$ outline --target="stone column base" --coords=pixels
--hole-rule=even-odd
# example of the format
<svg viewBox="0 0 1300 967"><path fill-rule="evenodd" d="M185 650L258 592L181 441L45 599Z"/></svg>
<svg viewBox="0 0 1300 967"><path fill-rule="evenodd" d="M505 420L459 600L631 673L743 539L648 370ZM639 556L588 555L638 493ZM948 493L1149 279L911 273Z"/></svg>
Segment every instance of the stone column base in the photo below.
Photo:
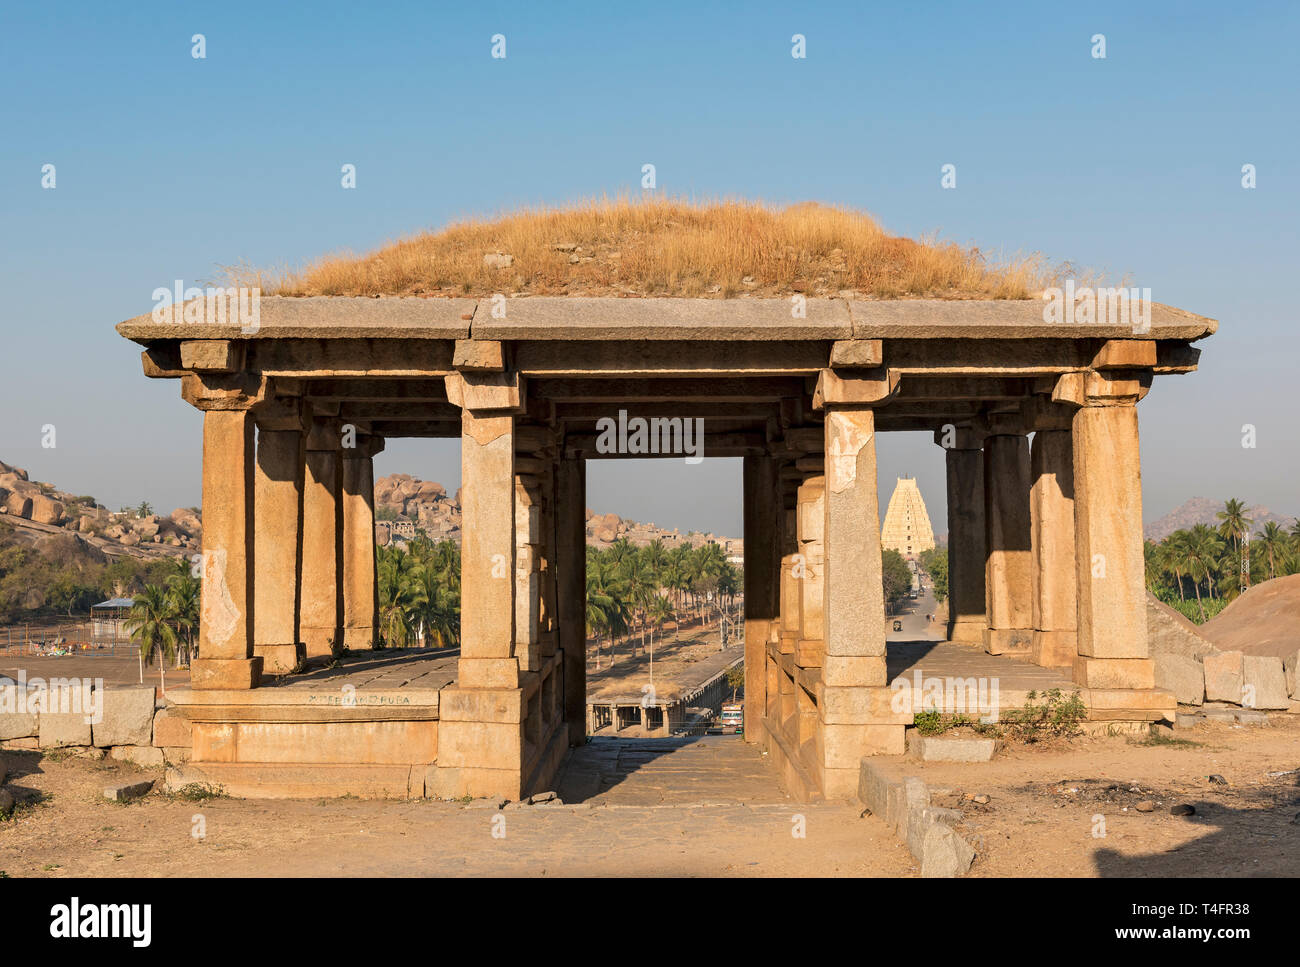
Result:
<svg viewBox="0 0 1300 967"><path fill-rule="evenodd" d="M279 675L292 673L306 662L306 647L304 643L299 642L295 644L254 644L254 656L262 660L262 674L267 675Z"/></svg>
<svg viewBox="0 0 1300 967"><path fill-rule="evenodd" d="M1067 667L1072 666L1077 655L1077 632L1073 630L1042 630L1036 629L1033 633L1030 655L1031 661L1043 667Z"/></svg>
<svg viewBox="0 0 1300 967"><path fill-rule="evenodd" d="M962 615L949 619L947 630L947 640L954 642L975 644L983 646L984 641L984 633L987 627L986 617L982 615Z"/></svg>
<svg viewBox="0 0 1300 967"><path fill-rule="evenodd" d="M1032 647L1033 629L1001 629L985 628L984 633L984 643L985 651L991 655L1007 655L1028 658Z"/></svg>
<svg viewBox="0 0 1300 967"><path fill-rule="evenodd" d="M333 657L334 653L332 643L338 634L338 630L334 628L318 628L303 626L300 632L305 644L307 658Z"/></svg>
<svg viewBox="0 0 1300 967"><path fill-rule="evenodd" d="M1076 656L1072 663L1073 675L1072 680L1077 684L1088 689L1126 690L1130 689L1155 690L1154 659L1113 659Z"/></svg>
<svg viewBox="0 0 1300 967"><path fill-rule="evenodd" d="M343 632L343 642L345 647L353 651L374 650L374 633L372 628L368 626L363 627L344 627Z"/></svg>
<svg viewBox="0 0 1300 967"><path fill-rule="evenodd" d="M262 671L262 657L256 657L249 659L194 659L190 665L191 689L247 689L256 688L260 683Z"/></svg>

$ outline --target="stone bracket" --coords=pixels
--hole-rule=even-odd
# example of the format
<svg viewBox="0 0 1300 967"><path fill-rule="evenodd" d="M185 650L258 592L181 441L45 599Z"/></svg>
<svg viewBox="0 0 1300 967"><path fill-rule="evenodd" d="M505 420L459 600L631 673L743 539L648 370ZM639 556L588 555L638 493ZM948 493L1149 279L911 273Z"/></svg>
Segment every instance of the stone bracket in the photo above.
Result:
<svg viewBox="0 0 1300 967"><path fill-rule="evenodd" d="M852 340L836 340L832 345L829 365L833 368L856 369L880 367L883 362L883 341L879 339L856 339Z"/></svg>
<svg viewBox="0 0 1300 967"><path fill-rule="evenodd" d="M897 371L882 366L874 370L851 376L843 376L830 369L822 369L817 378L812 401L814 410L821 410L828 406L874 406L892 397L898 392L899 376Z"/></svg>
<svg viewBox="0 0 1300 967"><path fill-rule="evenodd" d="M183 369L204 373L232 373L242 368L244 357L244 345L243 341L203 339L201 340L183 340L179 342L180 361Z"/></svg>
<svg viewBox="0 0 1300 967"><path fill-rule="evenodd" d="M1134 405L1146 396L1154 376L1150 369L1142 370L1118 370L1103 372L1085 370L1062 374L1057 380L1051 395L1052 402L1067 404L1074 407L1118 405Z"/></svg>
<svg viewBox="0 0 1300 967"><path fill-rule="evenodd" d="M187 373L182 379L182 398L199 410L230 411L246 410L268 398L269 384L267 377L252 373L239 372L230 374L205 374Z"/></svg>
<svg viewBox="0 0 1300 967"><path fill-rule="evenodd" d="M506 368L505 361L504 344L499 340L457 339L455 343L452 366L456 369L465 372L503 372Z"/></svg>
<svg viewBox="0 0 1300 967"><path fill-rule="evenodd" d="M466 410L477 412L488 412L517 413L522 411L524 396L524 379L518 372L457 372L446 375L445 380L449 402Z"/></svg>

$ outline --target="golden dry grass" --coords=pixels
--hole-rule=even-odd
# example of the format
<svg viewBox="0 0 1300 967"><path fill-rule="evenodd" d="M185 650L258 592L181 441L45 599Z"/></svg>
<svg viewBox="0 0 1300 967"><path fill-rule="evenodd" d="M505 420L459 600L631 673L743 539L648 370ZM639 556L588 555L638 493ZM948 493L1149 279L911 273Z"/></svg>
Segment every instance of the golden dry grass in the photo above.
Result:
<svg viewBox="0 0 1300 967"><path fill-rule="evenodd" d="M366 255L337 254L321 258L300 271L277 275L240 268L226 270L233 282L261 285L264 292L290 296L330 295L483 296L492 294L662 296L710 297L853 294L862 298L1016 299L1034 296L1050 280L1042 259L1036 255L995 263L976 248L889 235L866 213L813 203L779 207L744 201L696 202L658 197L650 200L600 199L557 209L522 210L490 220L470 219L394 242ZM510 255L508 268L485 264L485 255Z"/></svg>

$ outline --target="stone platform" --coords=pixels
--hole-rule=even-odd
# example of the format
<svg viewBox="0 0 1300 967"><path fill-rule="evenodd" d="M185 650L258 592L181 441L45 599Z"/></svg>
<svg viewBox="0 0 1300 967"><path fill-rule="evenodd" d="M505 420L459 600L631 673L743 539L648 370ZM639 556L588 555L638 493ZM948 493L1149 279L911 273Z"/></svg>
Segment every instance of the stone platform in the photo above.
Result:
<svg viewBox="0 0 1300 967"><path fill-rule="evenodd" d="M220 787L227 795L263 798L285 798L347 795L405 798L423 797L426 772L437 758L441 690L455 682L458 651L408 649L361 654L337 666L279 678L257 689L169 689L169 698L192 725L193 747L191 762L168 769L167 784L171 790L193 783Z"/></svg>

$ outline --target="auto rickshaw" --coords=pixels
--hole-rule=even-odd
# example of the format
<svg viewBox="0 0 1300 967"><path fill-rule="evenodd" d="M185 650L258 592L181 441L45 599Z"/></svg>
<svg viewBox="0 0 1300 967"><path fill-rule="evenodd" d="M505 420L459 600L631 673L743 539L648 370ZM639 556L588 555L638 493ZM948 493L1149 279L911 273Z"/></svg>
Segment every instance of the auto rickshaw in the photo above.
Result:
<svg viewBox="0 0 1300 967"><path fill-rule="evenodd" d="M902 625L901 620L895 619L893 622L893 631L898 632L902 630Z"/></svg>

